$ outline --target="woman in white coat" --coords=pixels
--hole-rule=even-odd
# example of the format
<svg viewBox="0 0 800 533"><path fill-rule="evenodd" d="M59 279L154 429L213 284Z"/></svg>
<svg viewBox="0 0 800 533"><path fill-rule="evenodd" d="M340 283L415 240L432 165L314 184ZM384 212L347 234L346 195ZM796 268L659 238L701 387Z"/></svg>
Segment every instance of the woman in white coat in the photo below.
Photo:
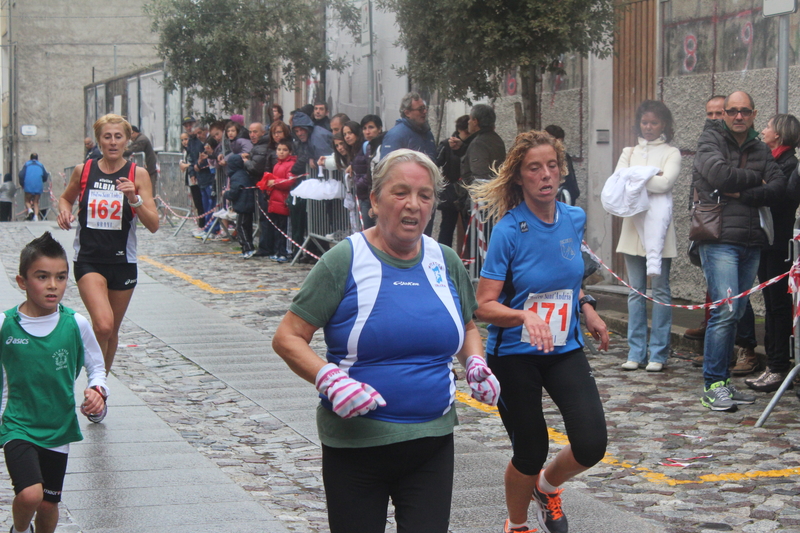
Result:
<svg viewBox="0 0 800 533"><path fill-rule="evenodd" d="M658 195L672 204L672 189L680 173L681 157L679 150L668 144L673 136L673 120L669 109L661 102L646 99L637 109L635 130L638 136L638 145L624 148L615 170L635 166L657 166L661 171L647 182L646 189L651 198ZM645 298L632 291L628 295L628 331L629 351L627 361L621 365L624 370L635 370L643 366L650 372L660 372L669 355L672 312L670 307L653 304L652 325L648 344L648 324ZM624 254L629 284L644 294L647 284L647 254L632 218L624 218L616 252ZM672 219L664 234L664 243L661 255L661 274L650 277L653 297L659 302L671 304L671 294L669 282L671 259L677 255L676 236Z"/></svg>

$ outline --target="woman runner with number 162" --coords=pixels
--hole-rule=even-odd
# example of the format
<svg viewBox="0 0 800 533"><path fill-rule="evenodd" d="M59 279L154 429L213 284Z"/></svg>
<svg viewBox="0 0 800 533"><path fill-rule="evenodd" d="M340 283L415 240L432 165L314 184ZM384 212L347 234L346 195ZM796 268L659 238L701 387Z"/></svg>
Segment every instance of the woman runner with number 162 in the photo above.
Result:
<svg viewBox="0 0 800 533"><path fill-rule="evenodd" d="M136 225L139 220L151 233L157 231L159 224L157 209L153 197L149 173L122 156L131 136L131 125L120 115L107 114L95 122L93 129L103 157L96 161L90 160L74 168L67 187L59 200L57 221L60 228L68 231L76 221L77 227L74 245L74 274L81 297L91 318L92 326L103 353L106 372L109 372L117 349L119 328L137 282L136 249ZM95 422L101 421L106 411L89 418ZM77 219L71 212L76 199L78 203Z"/></svg>

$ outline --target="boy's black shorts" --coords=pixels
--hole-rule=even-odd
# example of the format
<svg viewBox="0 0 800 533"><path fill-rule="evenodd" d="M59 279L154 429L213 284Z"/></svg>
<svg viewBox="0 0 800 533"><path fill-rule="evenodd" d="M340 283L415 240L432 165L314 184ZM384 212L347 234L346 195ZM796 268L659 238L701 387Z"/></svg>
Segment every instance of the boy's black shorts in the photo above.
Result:
<svg viewBox="0 0 800 533"><path fill-rule="evenodd" d="M56 503L61 502L61 496L68 458L68 454L46 449L27 441L19 439L15 439L6 443L3 448L7 469L11 478L15 494L19 494L22 490L33 485L41 483L43 487L43 500Z"/></svg>

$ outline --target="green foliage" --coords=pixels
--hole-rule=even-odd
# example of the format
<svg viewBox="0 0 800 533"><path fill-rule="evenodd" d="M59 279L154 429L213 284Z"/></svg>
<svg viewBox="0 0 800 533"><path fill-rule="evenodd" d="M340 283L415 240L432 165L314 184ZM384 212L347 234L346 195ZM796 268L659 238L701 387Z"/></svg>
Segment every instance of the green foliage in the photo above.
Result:
<svg viewBox="0 0 800 533"><path fill-rule="evenodd" d="M401 34L399 42L408 52L406 71L417 85L432 90L439 90L442 97L469 101L469 97L499 97L499 80L505 71L515 66L555 68L560 55L569 52L585 55L592 52L604 58L613 51L612 40L616 15L612 0L383 0L380 6L395 13Z"/></svg>
<svg viewBox="0 0 800 533"><path fill-rule="evenodd" d="M151 0L144 8L152 20L152 30L160 35L157 50L168 66L164 82L168 91L180 86L188 90L189 95L220 101L226 111L245 108L253 97L265 101L280 84L288 88L294 87L296 78L309 75L312 70L341 69L345 66L342 61L330 58L325 51L322 28L325 9L324 0L313 2L301 0ZM341 24L354 34L358 31L358 10L346 0L329 0L327 4ZM280 70L283 79L277 80L275 74Z"/></svg>

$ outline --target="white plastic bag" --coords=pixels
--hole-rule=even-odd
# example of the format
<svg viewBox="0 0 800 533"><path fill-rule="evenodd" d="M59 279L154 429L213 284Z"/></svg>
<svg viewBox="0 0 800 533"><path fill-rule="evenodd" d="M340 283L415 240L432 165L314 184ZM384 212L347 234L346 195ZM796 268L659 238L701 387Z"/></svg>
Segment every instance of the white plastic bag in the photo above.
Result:
<svg viewBox="0 0 800 533"><path fill-rule="evenodd" d="M344 184L337 180L331 179L327 180L313 179L306 179L291 191L291 195L296 197L314 200L322 200L343 199L345 196L345 191Z"/></svg>

